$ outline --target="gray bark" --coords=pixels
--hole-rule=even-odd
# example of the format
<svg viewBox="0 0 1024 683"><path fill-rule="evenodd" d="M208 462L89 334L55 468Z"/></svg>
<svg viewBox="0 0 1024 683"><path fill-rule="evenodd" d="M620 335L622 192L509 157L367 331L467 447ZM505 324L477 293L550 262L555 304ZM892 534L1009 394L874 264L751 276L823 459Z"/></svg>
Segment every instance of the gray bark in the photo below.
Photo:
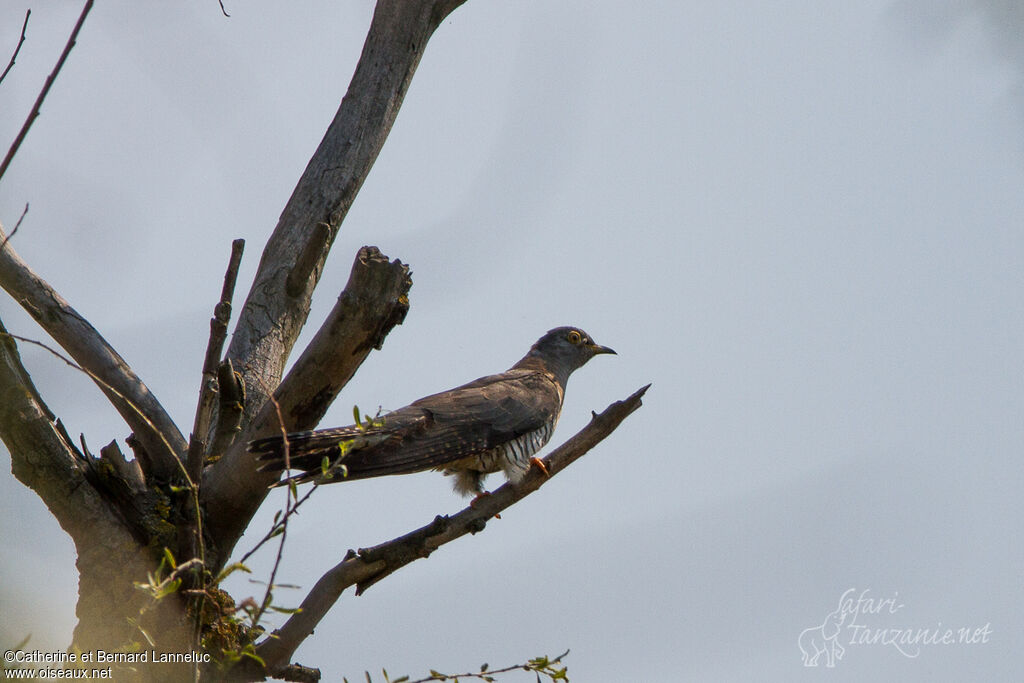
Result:
<svg viewBox="0 0 1024 683"><path fill-rule="evenodd" d="M17 347L0 321L0 435L11 454L12 471L16 478L37 493L75 544L80 578L73 646L83 650L110 649L144 639L137 626L130 624L126 617L139 617L139 626L160 635L162 643L172 649L187 645L187 625L182 604L173 598L152 606L147 596L133 587L133 581L144 580L148 571L155 569L152 554L142 547L130 527L87 477L88 466L83 455L77 453L60 424L39 397L21 362Z"/></svg>
<svg viewBox="0 0 1024 683"><path fill-rule="evenodd" d="M0 252L0 286L32 316L36 321L93 379L132 430L147 456L143 462L149 474L163 481L167 481L183 472L180 459L185 453L185 439L157 399L123 359L91 324L87 321L58 293L23 262L14 250L10 241ZM0 242L5 236L0 229Z"/></svg>
<svg viewBox="0 0 1024 683"><path fill-rule="evenodd" d="M429 37L444 18L465 0L379 0L356 70L335 117L296 186L266 246L251 289L241 311L227 355L245 381L247 396L241 441L253 438L249 426L281 379L287 359L309 313L310 300L330 248L342 222L391 129ZM266 478L256 473L252 459L234 455L222 458L208 470L203 486L203 501L212 513L208 529L222 565L254 512L252 500L262 501ZM319 254L311 253L310 242L319 247Z"/></svg>

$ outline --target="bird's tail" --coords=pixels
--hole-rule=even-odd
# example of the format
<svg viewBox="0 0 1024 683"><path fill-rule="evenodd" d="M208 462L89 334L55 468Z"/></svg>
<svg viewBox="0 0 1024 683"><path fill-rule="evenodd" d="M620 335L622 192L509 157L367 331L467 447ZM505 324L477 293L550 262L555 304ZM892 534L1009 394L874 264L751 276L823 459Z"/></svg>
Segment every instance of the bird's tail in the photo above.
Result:
<svg viewBox="0 0 1024 683"><path fill-rule="evenodd" d="M300 474L283 479L273 486L282 486L290 482L301 483L317 480L321 482L341 480L348 478L361 478L358 472L349 473L343 462L346 456L357 451L365 451L385 442L393 436L390 432L379 429L368 430L358 426L352 426L334 429L291 433L285 437L277 436L260 439L250 443L248 449L260 462L259 471L280 472L287 470L299 470Z"/></svg>

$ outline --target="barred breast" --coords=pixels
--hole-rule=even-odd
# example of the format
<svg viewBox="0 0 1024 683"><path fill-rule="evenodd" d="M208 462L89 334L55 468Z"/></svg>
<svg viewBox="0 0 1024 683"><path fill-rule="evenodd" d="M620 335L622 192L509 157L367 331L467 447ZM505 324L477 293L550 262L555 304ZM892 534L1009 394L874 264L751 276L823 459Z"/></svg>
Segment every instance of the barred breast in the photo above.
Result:
<svg viewBox="0 0 1024 683"><path fill-rule="evenodd" d="M483 490L482 479L484 475L501 471L514 483L520 481L530 469L530 458L548 442L554 430L557 417L545 423L540 429L529 432L489 450L453 463L443 471L448 475L455 475L454 489L464 494L478 493Z"/></svg>

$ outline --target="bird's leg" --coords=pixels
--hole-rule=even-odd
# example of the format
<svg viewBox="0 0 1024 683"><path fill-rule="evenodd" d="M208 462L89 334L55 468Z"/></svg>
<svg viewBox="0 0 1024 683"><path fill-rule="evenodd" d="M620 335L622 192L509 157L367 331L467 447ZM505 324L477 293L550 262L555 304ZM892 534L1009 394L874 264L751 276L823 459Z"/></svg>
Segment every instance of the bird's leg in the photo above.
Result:
<svg viewBox="0 0 1024 683"><path fill-rule="evenodd" d="M530 460L531 465L535 466L543 472L546 477L550 477L551 476L550 472L547 467L542 460L537 457L531 457Z"/></svg>

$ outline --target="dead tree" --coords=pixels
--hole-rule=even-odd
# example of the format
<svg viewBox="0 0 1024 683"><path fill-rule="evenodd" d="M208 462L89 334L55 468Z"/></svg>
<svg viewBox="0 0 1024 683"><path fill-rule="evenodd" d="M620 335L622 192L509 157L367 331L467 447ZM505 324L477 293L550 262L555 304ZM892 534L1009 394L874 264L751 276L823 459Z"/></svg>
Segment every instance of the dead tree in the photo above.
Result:
<svg viewBox="0 0 1024 683"><path fill-rule="evenodd" d="M280 432L314 428L337 395L368 355L407 314L411 283L409 267L366 246L357 253L349 281L315 337L285 377L284 367L309 313L311 297L340 226L390 130L426 44L438 24L465 0L378 0L359 63L335 117L303 173L263 251L258 271L237 317L231 344L224 350L242 241L234 242L202 369L197 411L188 437L170 418L159 401L97 330L20 258L0 229L0 286L29 313L78 368L89 375L132 430L126 441L135 458L127 459L115 441L94 454L73 439L43 400L20 360L18 345L28 341L0 326L0 435L12 455L12 474L38 494L75 543L80 582L72 649L118 651L143 646L171 652L208 651L215 661L201 666L117 667L115 675L125 680L262 679L268 676L312 677L316 673L290 664L294 651L347 587L357 586L356 593L457 537L482 530L488 519L540 487L547 479L534 471L518 486L505 485L477 505L372 548L348 552L308 593L300 609L275 634L264 634L237 618L233 601L217 584L275 476L259 472L245 445L251 440ZM645 388L612 405L545 459L553 476L609 434L639 404ZM225 650L244 656L234 667L219 656Z"/></svg>

